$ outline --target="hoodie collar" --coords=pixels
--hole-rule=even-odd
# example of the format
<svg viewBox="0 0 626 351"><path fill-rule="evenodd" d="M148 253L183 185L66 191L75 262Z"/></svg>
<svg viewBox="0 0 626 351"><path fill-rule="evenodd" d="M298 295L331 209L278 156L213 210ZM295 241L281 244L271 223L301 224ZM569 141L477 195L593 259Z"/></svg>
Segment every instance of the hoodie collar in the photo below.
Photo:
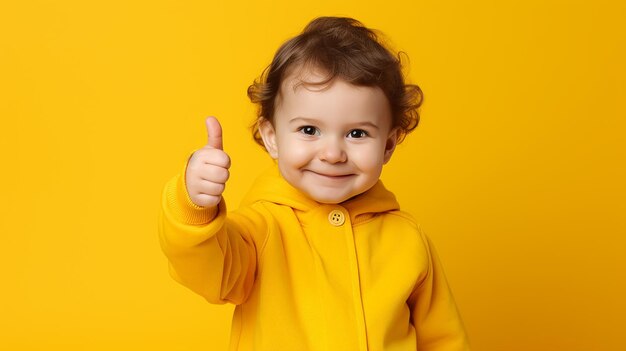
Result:
<svg viewBox="0 0 626 351"><path fill-rule="evenodd" d="M277 166L274 165L259 176L242 202L242 205L248 205L258 201L266 201L291 207L300 211L306 212L327 205L318 202L310 198L287 182L281 175ZM394 195L388 190L384 186L380 179L372 188L365 192L337 205L344 207L350 214L351 219L355 221L358 216L395 210L399 210L399 205Z"/></svg>

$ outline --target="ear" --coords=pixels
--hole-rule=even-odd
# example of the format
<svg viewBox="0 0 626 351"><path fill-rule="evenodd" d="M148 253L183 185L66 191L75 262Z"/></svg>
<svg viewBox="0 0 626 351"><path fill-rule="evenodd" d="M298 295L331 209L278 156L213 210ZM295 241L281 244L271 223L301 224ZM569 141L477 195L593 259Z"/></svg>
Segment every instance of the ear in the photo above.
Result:
<svg viewBox="0 0 626 351"><path fill-rule="evenodd" d="M394 151L397 144L398 131L398 127L396 127L389 132L385 145L383 164L386 164L390 159Z"/></svg>
<svg viewBox="0 0 626 351"><path fill-rule="evenodd" d="M266 149L270 156L274 159L278 159L278 150L276 140L276 134L275 129L271 122L264 118L260 118L258 122L258 129Z"/></svg>

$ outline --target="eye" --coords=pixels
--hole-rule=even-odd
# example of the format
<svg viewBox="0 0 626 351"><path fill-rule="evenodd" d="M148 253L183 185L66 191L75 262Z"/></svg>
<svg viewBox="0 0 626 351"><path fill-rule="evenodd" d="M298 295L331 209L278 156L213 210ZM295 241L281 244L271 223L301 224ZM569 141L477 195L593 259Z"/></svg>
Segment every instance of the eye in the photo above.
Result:
<svg viewBox="0 0 626 351"><path fill-rule="evenodd" d="M354 129L356 130L351 130L348 134L349 137L352 138L362 138L368 136L368 134L365 130L359 129Z"/></svg>
<svg viewBox="0 0 626 351"><path fill-rule="evenodd" d="M312 126L303 126L298 129L301 133L308 135L319 135L319 131L316 127Z"/></svg>

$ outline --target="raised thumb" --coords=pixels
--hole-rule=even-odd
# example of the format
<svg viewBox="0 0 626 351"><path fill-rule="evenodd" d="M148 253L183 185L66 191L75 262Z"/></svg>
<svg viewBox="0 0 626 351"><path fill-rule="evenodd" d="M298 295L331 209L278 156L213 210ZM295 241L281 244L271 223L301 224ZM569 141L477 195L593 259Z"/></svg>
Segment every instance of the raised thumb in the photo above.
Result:
<svg viewBox="0 0 626 351"><path fill-rule="evenodd" d="M213 116L209 116L206 120L206 124L208 139L207 145L212 148L223 150L222 129L220 124L218 120Z"/></svg>

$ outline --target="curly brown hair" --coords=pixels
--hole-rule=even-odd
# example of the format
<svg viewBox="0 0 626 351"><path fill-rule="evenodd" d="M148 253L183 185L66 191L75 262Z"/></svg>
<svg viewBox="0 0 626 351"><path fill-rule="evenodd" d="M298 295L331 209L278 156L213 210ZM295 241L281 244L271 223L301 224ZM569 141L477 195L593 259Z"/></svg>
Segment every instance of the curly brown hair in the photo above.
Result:
<svg viewBox="0 0 626 351"><path fill-rule="evenodd" d="M281 45L275 54L272 62L246 91L252 103L258 104L257 117L251 128L255 141L262 146L264 145L258 130L258 122L265 118L273 124L276 101L283 79L289 76L295 68L315 67L323 70L327 75L324 81L305 84L324 85L338 77L349 83L359 86L380 87L388 99L392 115L392 127L398 127L397 143L402 142L408 133L416 128L420 120L419 109L423 101L423 93L416 84L406 84L402 72L401 54L407 54L399 51L396 56L381 39L382 35L378 30L367 28L359 21L346 17L318 17L311 21L300 34L288 40Z"/></svg>

